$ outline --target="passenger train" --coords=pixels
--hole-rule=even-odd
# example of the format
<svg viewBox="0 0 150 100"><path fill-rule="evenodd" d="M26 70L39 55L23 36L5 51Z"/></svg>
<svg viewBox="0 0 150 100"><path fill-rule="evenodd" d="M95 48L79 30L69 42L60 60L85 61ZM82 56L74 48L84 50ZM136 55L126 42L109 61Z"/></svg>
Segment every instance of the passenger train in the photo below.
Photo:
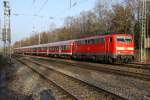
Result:
<svg viewBox="0 0 150 100"><path fill-rule="evenodd" d="M135 54L133 37L131 34L127 34L119 33L120 34L115 33L114 34L100 35L78 39L63 41L50 43L37 45L28 46L16 48L15 47L14 51L16 54L35 55L41 56L46 55L44 56L59 57L75 59L85 59L83 60L90 59L96 61L103 61L111 63L118 62L129 62L134 60L134 56Z"/></svg>

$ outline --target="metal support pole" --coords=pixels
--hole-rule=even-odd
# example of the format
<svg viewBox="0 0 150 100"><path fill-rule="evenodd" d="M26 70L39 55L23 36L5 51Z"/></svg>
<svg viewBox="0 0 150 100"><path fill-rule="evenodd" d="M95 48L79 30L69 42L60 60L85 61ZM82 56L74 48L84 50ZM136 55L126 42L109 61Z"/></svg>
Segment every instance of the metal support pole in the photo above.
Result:
<svg viewBox="0 0 150 100"><path fill-rule="evenodd" d="M9 34L8 32L9 36L8 40L9 44L9 54L10 64L11 62L11 56L12 52L11 47L11 27L10 14L10 8L9 11Z"/></svg>
<svg viewBox="0 0 150 100"><path fill-rule="evenodd" d="M149 49L147 48L150 48L150 40L149 29L150 25L149 27L150 23L149 24L150 18L149 20L150 16L149 18L150 14L150 1L147 1L146 4L146 18L147 16L146 21L146 47L147 47L146 51L147 61L148 61L149 57ZM147 62L147 63L148 63L148 62Z"/></svg>
<svg viewBox="0 0 150 100"><path fill-rule="evenodd" d="M72 0L70 0L70 9L72 6Z"/></svg>
<svg viewBox="0 0 150 100"><path fill-rule="evenodd" d="M38 34L39 38L38 40L39 44L38 42L39 46L41 43L41 34L40 33Z"/></svg>
<svg viewBox="0 0 150 100"><path fill-rule="evenodd" d="M4 48L4 55L8 57L9 57L11 63L11 33L10 18L10 11L11 13L10 8L10 1L9 0L5 0L3 1L4 5L4 23L3 34Z"/></svg>
<svg viewBox="0 0 150 100"><path fill-rule="evenodd" d="M145 45L146 47L146 40L145 42L146 36L146 0L139 0L140 12L139 11L140 15L140 32L141 36L140 43L140 62L143 63L145 62L146 58L145 47L146 49Z"/></svg>

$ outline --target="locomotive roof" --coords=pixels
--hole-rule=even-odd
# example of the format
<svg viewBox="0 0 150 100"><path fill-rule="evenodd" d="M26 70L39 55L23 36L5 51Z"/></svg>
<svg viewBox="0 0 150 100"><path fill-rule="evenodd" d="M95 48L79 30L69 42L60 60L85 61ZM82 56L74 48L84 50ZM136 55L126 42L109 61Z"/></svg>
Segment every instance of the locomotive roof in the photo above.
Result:
<svg viewBox="0 0 150 100"><path fill-rule="evenodd" d="M113 33L109 34L102 34L88 37L85 37L80 39L76 39L76 41L89 39L92 39L100 37L104 37L109 36L120 35L118 36L122 35L127 36L131 36L131 34L127 34L123 33L125 34L121 33Z"/></svg>

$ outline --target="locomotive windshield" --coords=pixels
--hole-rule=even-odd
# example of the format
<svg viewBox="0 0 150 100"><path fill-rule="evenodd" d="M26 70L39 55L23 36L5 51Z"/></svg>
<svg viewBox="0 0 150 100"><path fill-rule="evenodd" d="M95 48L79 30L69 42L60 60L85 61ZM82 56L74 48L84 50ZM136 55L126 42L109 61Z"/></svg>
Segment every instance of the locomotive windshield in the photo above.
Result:
<svg viewBox="0 0 150 100"><path fill-rule="evenodd" d="M126 36L117 36L117 42L132 42L132 37Z"/></svg>
<svg viewBox="0 0 150 100"><path fill-rule="evenodd" d="M132 37L125 37L125 41L128 42L132 42Z"/></svg>

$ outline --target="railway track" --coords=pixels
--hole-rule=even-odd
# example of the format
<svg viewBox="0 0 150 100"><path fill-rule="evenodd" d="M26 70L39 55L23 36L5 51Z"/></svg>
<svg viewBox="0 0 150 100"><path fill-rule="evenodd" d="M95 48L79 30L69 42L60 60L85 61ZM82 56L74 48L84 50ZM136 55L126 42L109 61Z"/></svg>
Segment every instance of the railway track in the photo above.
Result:
<svg viewBox="0 0 150 100"><path fill-rule="evenodd" d="M148 66L150 65L145 66L145 63L144 65L142 64L120 64L122 65L116 64L112 64L114 65L108 64L101 64L85 62L73 61L64 59L52 58L45 57L33 56L24 56L27 57L33 58L35 59L36 57L36 60L41 61L52 61L58 63L56 62L63 64L69 65L69 66L71 65L72 66L84 68L92 70L101 71L108 73L117 74L121 75L126 76L137 78L145 80L148 80L149 82L150 78L150 68Z"/></svg>
<svg viewBox="0 0 150 100"><path fill-rule="evenodd" d="M67 65L72 66L83 68L90 69L88 70L93 70L100 71L113 74L117 74L125 76L132 77L144 80L148 80L149 82L150 78L150 69L149 67L135 66L132 64L117 65L103 64L91 63L85 62L73 61L61 59L51 58L44 58L30 57L33 58L38 61L53 61L50 63L54 63L54 62L58 64L61 64L59 63Z"/></svg>
<svg viewBox="0 0 150 100"><path fill-rule="evenodd" d="M17 60L33 70L35 72L39 74L43 77L49 80L50 81L51 81L55 84L60 88L71 96L72 96L73 99L84 99L97 100L101 99L106 100L123 100L126 99L117 95L104 90L98 87L94 86L93 85L86 82L82 80L77 79L71 76L65 74L56 70L50 68L44 65L30 59L31 60L27 59L22 59L22 60L17 58Z"/></svg>
<svg viewBox="0 0 150 100"><path fill-rule="evenodd" d="M146 64L134 63L128 63L130 64L125 64L123 65L127 66L135 68L144 69L150 70L150 64Z"/></svg>
<svg viewBox="0 0 150 100"><path fill-rule="evenodd" d="M47 81L49 82L47 83L51 83L49 84L53 86L50 86L54 88L52 88L54 93L56 93L54 94L58 96L56 98L59 100L59 99L62 100L76 100L78 99L63 88L56 84L55 82L48 79L46 78L48 77L46 77L40 73L36 70L29 66L29 65L22 61L17 58L13 58L22 64L26 66L31 69L31 70L39 75L44 79Z"/></svg>
<svg viewBox="0 0 150 100"><path fill-rule="evenodd" d="M55 58L42 57L36 56L24 56L27 57L33 58L39 61L45 61L49 62L50 61L54 62L58 63L57 62L62 64L69 65L77 67L84 68L91 70L101 71L103 72L115 74L119 74L120 75L132 77L144 80L148 80L149 82L150 78L150 68L148 64L143 64L145 65L141 64L134 63L126 64L101 64L89 62L85 62L75 61L63 59Z"/></svg>

